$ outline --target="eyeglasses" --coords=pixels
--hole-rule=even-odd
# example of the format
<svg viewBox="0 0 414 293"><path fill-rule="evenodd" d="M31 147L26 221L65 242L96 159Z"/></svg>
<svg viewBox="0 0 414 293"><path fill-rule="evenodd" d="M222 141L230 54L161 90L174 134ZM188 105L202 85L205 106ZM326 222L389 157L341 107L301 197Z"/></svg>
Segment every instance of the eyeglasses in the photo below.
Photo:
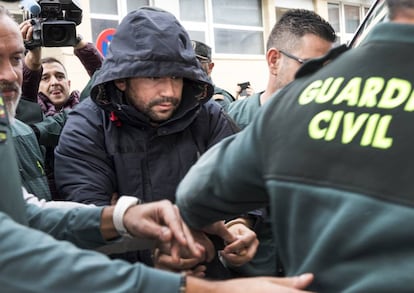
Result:
<svg viewBox="0 0 414 293"><path fill-rule="evenodd" d="M295 56L282 50L279 50L281 53L289 58L290 58L296 61L301 64L302 64L308 60L306 59L302 59Z"/></svg>

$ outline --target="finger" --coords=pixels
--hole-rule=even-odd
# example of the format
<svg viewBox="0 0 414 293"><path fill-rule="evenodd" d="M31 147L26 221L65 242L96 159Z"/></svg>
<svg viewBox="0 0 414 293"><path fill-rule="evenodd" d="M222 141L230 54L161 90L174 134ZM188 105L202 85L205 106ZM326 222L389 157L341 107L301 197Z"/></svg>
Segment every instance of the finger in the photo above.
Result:
<svg viewBox="0 0 414 293"><path fill-rule="evenodd" d="M179 258L178 262L173 259L170 255L162 254L160 254L154 261L154 266L155 264L157 268L162 268L170 270L179 271L186 270L190 270L194 267L199 263L198 259L187 259Z"/></svg>
<svg viewBox="0 0 414 293"><path fill-rule="evenodd" d="M183 222L180 215L177 207L172 205L170 201L164 200L160 206L160 213L164 222L170 229L174 238L182 245L188 245L187 238L192 239L191 233L185 233L183 226Z"/></svg>
<svg viewBox="0 0 414 293"><path fill-rule="evenodd" d="M204 231L207 233L220 236L225 242L230 243L238 239L225 227L224 222L220 221L219 221L203 228L203 232Z"/></svg>
<svg viewBox="0 0 414 293"><path fill-rule="evenodd" d="M236 267L240 266L246 263L252 259L254 255L249 255L247 251L248 250L245 250L238 253L239 254L233 253L229 253L221 252L221 256L227 264Z"/></svg>
<svg viewBox="0 0 414 293"><path fill-rule="evenodd" d="M175 262L179 262L180 260L180 255L181 247L179 243L178 242L173 240L172 243L171 247L170 254L172 258Z"/></svg>
<svg viewBox="0 0 414 293"><path fill-rule="evenodd" d="M195 257L201 257L205 252L205 250L203 246L199 245L198 244L195 240L188 226L183 222L182 223L182 227L183 231L187 244L187 246L190 251L193 255ZM181 218L178 207L176 206L174 206L179 217Z"/></svg>
<svg viewBox="0 0 414 293"><path fill-rule="evenodd" d="M259 243L257 239L255 234L254 233L253 237L249 236L239 236L237 240L225 246L224 251L228 253L233 252L235 252L243 250L247 248L254 247L258 248L257 247Z"/></svg>
<svg viewBox="0 0 414 293"><path fill-rule="evenodd" d="M194 235L196 235L199 245L203 247L204 254L203 255L205 259L203 260L209 262L210 262L214 259L216 255L216 251L214 245L210 239L202 232L193 231Z"/></svg>
<svg viewBox="0 0 414 293"><path fill-rule="evenodd" d="M124 216L124 224L128 230L134 235L138 237L143 237L157 239L164 242L171 240L174 232L177 233L177 231L172 231L171 226L177 225L181 221L176 218L174 208L173 210L172 204L166 200L161 202L138 205L132 207L127 210Z"/></svg>

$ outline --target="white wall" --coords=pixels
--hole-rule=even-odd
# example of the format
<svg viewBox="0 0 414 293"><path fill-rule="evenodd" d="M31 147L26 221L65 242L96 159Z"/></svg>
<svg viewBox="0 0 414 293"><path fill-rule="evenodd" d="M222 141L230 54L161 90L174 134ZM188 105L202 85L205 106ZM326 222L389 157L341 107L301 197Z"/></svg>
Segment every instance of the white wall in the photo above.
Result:
<svg viewBox="0 0 414 293"><path fill-rule="evenodd" d="M305 9L312 10L314 9L313 2L312 0L274 0L274 6L286 8L301 8Z"/></svg>

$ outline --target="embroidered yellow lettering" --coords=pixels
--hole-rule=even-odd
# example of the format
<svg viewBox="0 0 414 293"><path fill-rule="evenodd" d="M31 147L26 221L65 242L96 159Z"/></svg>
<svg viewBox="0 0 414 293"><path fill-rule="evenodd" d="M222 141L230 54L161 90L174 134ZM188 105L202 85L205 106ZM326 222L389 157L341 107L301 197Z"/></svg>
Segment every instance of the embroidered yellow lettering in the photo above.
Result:
<svg viewBox="0 0 414 293"><path fill-rule="evenodd" d="M336 78L333 82L333 78L328 78L323 84L323 85L316 99L317 104L318 103L325 103L333 99L336 94L338 91L344 80L344 78Z"/></svg>
<svg viewBox="0 0 414 293"><path fill-rule="evenodd" d="M344 111L340 111L334 112L327 110L319 113L310 121L308 129L309 136L313 139L318 140L323 139L327 141L331 141L336 138L342 131L341 143L348 144L354 141L359 134L361 134L360 146L370 146L374 148L386 149L391 147L393 142L392 138L387 137L387 133L392 117L391 115L382 116L378 114L363 113L358 115L356 113L350 112L345 114Z"/></svg>
<svg viewBox="0 0 414 293"><path fill-rule="evenodd" d="M310 103L313 101L314 101L318 94L322 85L323 85L323 81L322 80L318 80L313 82L302 92L302 93L300 96L298 101L300 105L305 105Z"/></svg>
<svg viewBox="0 0 414 293"><path fill-rule="evenodd" d="M342 87L344 81L343 77L334 78L330 77L323 80L317 80L308 85L299 97L298 101L300 105L305 105L312 102L321 104L330 102L334 105L341 105L349 107L388 109L394 109L403 106L405 111L414 111L414 93L412 84L406 80L398 78L392 78L387 81L381 77L372 77L365 79L359 77L355 77L351 79ZM364 147L371 147L379 149L387 149L393 146L393 138L388 136L388 130L393 118L392 114L386 115L378 113L356 113L349 109L348 112L342 110L338 111L326 110L315 115L311 120L308 126L308 134L312 139L330 141L338 139L344 144L348 144L360 137L359 144Z"/></svg>
<svg viewBox="0 0 414 293"><path fill-rule="evenodd" d="M345 103L349 106L354 106L357 104L360 94L360 90L361 86L362 78L357 77L350 80L336 97L333 102L333 104L337 105L338 104Z"/></svg>
<svg viewBox="0 0 414 293"><path fill-rule="evenodd" d="M383 90L384 84L385 82L383 78L379 77L370 77L372 78L368 78L365 82L364 88L358 102L358 107L365 107L372 108L376 106L377 104L378 94Z"/></svg>
<svg viewBox="0 0 414 293"><path fill-rule="evenodd" d="M388 82L381 99L378 104L378 108L392 109L398 107L404 103L407 99L411 93L411 85L409 81L395 78L391 78Z"/></svg>

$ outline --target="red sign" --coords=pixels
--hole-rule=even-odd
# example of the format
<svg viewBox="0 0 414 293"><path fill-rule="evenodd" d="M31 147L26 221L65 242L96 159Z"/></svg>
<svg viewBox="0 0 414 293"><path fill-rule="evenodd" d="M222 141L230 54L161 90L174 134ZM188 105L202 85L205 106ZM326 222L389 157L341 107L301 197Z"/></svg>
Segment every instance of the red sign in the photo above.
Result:
<svg viewBox="0 0 414 293"><path fill-rule="evenodd" d="M109 28L104 30L98 35L96 42L96 46L98 50L104 56L106 56L109 46L116 31L117 30L113 28Z"/></svg>

